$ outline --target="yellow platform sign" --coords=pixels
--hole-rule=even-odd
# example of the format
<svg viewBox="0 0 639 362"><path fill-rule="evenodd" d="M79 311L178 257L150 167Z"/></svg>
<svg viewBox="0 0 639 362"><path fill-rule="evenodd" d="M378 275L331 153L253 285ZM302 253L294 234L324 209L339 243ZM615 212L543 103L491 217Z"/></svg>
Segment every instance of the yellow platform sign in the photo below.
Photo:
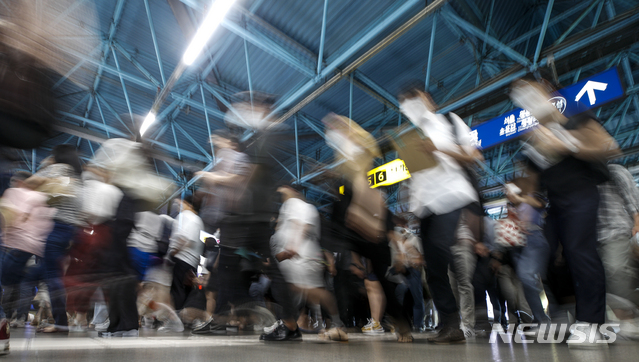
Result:
<svg viewBox="0 0 639 362"><path fill-rule="evenodd" d="M410 178L410 174L403 160L400 159L396 159L367 172L369 185L372 188L383 186L388 186Z"/></svg>

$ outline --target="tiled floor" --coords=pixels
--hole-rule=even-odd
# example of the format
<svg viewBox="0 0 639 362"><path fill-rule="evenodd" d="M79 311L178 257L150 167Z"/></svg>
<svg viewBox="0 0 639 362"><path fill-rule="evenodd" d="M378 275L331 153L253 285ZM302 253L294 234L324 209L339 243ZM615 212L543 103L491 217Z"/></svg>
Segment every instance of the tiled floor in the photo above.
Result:
<svg viewBox="0 0 639 362"><path fill-rule="evenodd" d="M350 332L350 343L321 343L315 335L304 335L304 342L272 343L266 344L259 341L257 335L221 336L190 336L187 331L183 334L158 334L154 331L143 330L141 337L133 339L100 339L95 332L83 334L57 335L34 334L32 330L13 329L11 343L11 354L0 358L6 361L87 361L130 362L145 361L285 361L292 360L308 362L315 361L329 362L336 361L491 361L574 361L578 362L601 361L639 361L639 342L620 341L606 349L596 350L571 350L564 344L519 344L489 343L489 338L478 338L464 345L440 346L429 344L425 341L427 334L416 335L415 344L397 344L392 334L372 337Z"/></svg>

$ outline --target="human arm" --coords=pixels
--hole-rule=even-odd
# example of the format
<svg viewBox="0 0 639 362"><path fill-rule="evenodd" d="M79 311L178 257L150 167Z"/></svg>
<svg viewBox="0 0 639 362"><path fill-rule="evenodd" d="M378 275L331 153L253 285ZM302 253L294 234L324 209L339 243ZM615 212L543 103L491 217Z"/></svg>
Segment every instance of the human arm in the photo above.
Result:
<svg viewBox="0 0 639 362"><path fill-rule="evenodd" d="M541 208L546 205L541 200L536 197L532 195L520 195L513 193L507 193L507 199L511 202L516 206L525 203L530 205L536 208Z"/></svg>
<svg viewBox="0 0 639 362"><path fill-rule="evenodd" d="M573 154L574 157L587 161L605 160L612 157L620 155L621 152L617 143L603 127L597 122L594 120L590 119L582 125L583 126L575 130L567 131L581 142L577 146L579 151Z"/></svg>
<svg viewBox="0 0 639 362"><path fill-rule="evenodd" d="M323 253L328 265L328 268L327 266L329 272L332 276L336 276L337 272L335 264L335 260L334 256L331 252L327 250L323 250Z"/></svg>
<svg viewBox="0 0 639 362"><path fill-rule="evenodd" d="M365 269L361 261L359 254L355 253L356 252L351 252L351 262L350 269L352 273L361 279L364 279L366 274L365 273Z"/></svg>
<svg viewBox="0 0 639 362"><path fill-rule="evenodd" d="M245 175L238 174L234 174L226 172L221 171L211 172L200 171L195 173L196 176L200 176L205 183L211 185L231 186L243 183L246 178Z"/></svg>
<svg viewBox="0 0 639 362"><path fill-rule="evenodd" d="M536 127L533 140L535 144L535 148L546 154L571 155L576 158L588 161L601 161L620 154L620 150L617 143L603 127L599 123L592 119L585 119L577 129L567 130L562 127L559 123L550 123Z"/></svg>

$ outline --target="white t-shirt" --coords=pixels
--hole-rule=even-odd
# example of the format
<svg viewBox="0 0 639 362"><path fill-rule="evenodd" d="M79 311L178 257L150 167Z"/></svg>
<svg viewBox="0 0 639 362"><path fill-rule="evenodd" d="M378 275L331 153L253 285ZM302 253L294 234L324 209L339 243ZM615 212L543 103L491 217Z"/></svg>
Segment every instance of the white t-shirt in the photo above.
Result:
<svg viewBox="0 0 639 362"><path fill-rule="evenodd" d="M296 250L302 259L317 259L321 258L321 249L319 245L320 229L320 224L319 213L315 207L298 198L290 198L281 205L278 221L278 229L271 241L271 247L274 255L288 249ZM295 232L293 222L295 221L307 227L307 232L301 240L295 235L290 234Z"/></svg>
<svg viewBox="0 0 639 362"><path fill-rule="evenodd" d="M434 214L444 214L463 207L478 200L478 195L467 178L465 172L455 159L436 150L433 154L438 162L438 166L416 172L411 174L410 184L411 194L411 212L421 218ZM445 150L456 151L458 144L468 152L472 152L474 148L471 144L470 130L459 116L450 113L452 119L456 124L455 130L444 115L427 112L420 120L410 120L428 136L439 150Z"/></svg>
<svg viewBox="0 0 639 362"><path fill-rule="evenodd" d="M127 241L127 246L136 248L147 253L158 253L158 245L157 243L161 235L163 228L161 216L150 211L142 212L136 213L135 218L135 227L132 231Z"/></svg>
<svg viewBox="0 0 639 362"><path fill-rule="evenodd" d="M174 257L194 267L200 264L200 255L201 257L204 247L204 243L199 240L200 232L203 228L203 223L200 217L190 211L183 211L178 216L174 222L170 242L169 250L177 248L181 239L186 241L182 248Z"/></svg>

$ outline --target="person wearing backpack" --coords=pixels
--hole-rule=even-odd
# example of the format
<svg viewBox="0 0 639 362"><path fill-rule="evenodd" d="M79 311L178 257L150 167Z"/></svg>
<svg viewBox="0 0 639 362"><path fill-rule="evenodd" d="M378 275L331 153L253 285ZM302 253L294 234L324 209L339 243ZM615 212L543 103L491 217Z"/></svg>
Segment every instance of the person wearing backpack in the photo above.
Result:
<svg viewBox="0 0 639 362"><path fill-rule="evenodd" d="M606 166L607 159L620 154L619 146L590 112L566 117L549 101L554 91L553 85L531 79L522 79L513 83L510 96L515 104L528 111L540 123L531 133L530 143L524 149L527 155L540 170L540 181L547 192L550 205L546 225L546 236L553 253L561 244L564 256L573 279L576 307L576 323L570 331L580 331L588 336L586 343L580 343L580 333L574 333L567 341L571 348L594 348L607 346L607 343L596 343L603 338L595 326L606 322L606 288L604 266L598 253L597 216L600 198L597 186L609 179L609 172Z"/></svg>

